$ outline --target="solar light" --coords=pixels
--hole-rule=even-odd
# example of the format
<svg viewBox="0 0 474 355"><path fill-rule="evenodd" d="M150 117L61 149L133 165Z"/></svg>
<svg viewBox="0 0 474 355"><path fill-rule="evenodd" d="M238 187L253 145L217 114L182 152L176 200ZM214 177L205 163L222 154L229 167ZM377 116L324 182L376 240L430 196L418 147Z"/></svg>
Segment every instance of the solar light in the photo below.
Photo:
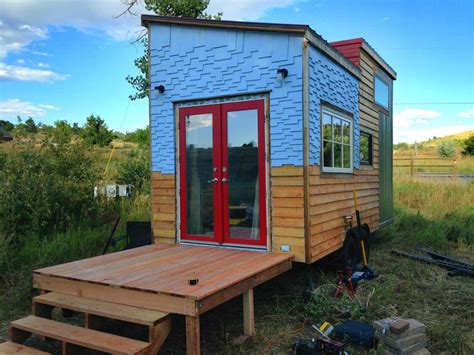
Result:
<svg viewBox="0 0 474 355"><path fill-rule="evenodd" d="M288 75L288 70L285 68L281 68L277 70L277 76L278 80L282 80L285 79Z"/></svg>
<svg viewBox="0 0 474 355"><path fill-rule="evenodd" d="M155 90L156 90L161 94L163 94L165 90L165 87L162 85L158 85L160 86L155 86Z"/></svg>

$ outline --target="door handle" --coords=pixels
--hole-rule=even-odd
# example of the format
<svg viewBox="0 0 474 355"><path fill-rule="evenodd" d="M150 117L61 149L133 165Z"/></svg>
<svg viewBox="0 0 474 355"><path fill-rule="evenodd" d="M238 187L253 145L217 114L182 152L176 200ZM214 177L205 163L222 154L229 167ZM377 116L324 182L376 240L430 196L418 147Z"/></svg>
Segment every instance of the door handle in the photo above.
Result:
<svg viewBox="0 0 474 355"><path fill-rule="evenodd" d="M209 183L217 183L218 182L218 178L214 178L211 180L206 181Z"/></svg>
<svg viewBox="0 0 474 355"><path fill-rule="evenodd" d="M224 183L228 182L229 180L225 178L222 178L221 182Z"/></svg>

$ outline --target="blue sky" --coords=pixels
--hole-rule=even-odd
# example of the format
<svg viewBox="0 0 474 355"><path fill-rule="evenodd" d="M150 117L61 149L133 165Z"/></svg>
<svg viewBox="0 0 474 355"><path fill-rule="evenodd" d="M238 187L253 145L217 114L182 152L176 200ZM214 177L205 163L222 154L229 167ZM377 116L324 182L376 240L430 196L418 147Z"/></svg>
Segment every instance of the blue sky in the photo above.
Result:
<svg viewBox="0 0 474 355"><path fill-rule="evenodd" d="M394 94L394 111L395 141L413 141L474 129L474 0L439 1L435 0L358 0L299 1L295 0L243 0L237 1L211 0L209 13L224 12L224 19L308 24L326 39L332 41L358 37L364 37L398 73ZM68 1L48 0L1 0L0 9L0 118L15 121L18 114L24 117L31 115L35 120L50 124L59 119L82 123L91 113L101 115L112 128L124 131L146 126L148 119L147 100L129 102L128 95L133 91L124 78L128 73L137 73L132 61L143 51L141 47L129 43L135 32L140 29L138 17L128 16L114 19L124 8L120 0L72 0ZM440 104L462 102L466 104Z"/></svg>

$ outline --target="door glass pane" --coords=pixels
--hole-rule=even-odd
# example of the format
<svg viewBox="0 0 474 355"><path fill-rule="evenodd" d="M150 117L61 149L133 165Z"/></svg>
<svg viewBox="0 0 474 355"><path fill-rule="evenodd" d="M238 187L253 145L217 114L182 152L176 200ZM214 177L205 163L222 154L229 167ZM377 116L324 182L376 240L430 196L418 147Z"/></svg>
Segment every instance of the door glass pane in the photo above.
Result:
<svg viewBox="0 0 474 355"><path fill-rule="evenodd" d="M227 116L228 156L228 174L229 232L230 238L257 240L259 239L259 202L258 171L258 115L256 109L229 112Z"/></svg>
<svg viewBox="0 0 474 355"><path fill-rule="evenodd" d="M186 116L186 182L187 214L187 233L193 235L205 235L212 236L214 233L214 208L213 189L214 183L212 182L213 174L212 169L213 163L212 148L213 150L212 121L212 114L199 114Z"/></svg>

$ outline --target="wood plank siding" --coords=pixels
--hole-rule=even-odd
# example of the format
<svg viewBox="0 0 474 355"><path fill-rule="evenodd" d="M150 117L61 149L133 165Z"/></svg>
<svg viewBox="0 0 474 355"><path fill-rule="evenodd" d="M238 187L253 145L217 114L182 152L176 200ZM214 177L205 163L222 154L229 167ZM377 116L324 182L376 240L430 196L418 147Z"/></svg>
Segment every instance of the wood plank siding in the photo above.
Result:
<svg viewBox="0 0 474 355"><path fill-rule="evenodd" d="M151 185L152 189L152 226L155 243L176 243L176 223L177 219L176 208L176 182L174 174L162 174L158 172L153 172L152 175Z"/></svg>
<svg viewBox="0 0 474 355"><path fill-rule="evenodd" d="M304 182L303 167L299 166L284 166L280 167L273 167L271 171L271 220L272 250L276 252L281 252L282 246L289 246L290 251L284 253L294 255L296 261L305 262L305 239Z"/></svg>
<svg viewBox="0 0 474 355"><path fill-rule="evenodd" d="M374 76L380 69L376 62L359 46L360 53L358 63L361 70L361 78L359 90L359 105L360 131L372 134L373 152L373 165L369 166L361 165L359 169L354 169L354 174L336 174L322 173L319 166L309 166L309 202L310 228L308 232L309 240L307 262L313 262L339 249L342 245L346 232L343 220L344 216L352 215L355 224L353 193L353 188L357 191L359 206L361 213L362 223L368 223L372 231L378 230L380 215L379 206L379 135L378 108L374 102ZM339 49L343 55L345 51Z"/></svg>

